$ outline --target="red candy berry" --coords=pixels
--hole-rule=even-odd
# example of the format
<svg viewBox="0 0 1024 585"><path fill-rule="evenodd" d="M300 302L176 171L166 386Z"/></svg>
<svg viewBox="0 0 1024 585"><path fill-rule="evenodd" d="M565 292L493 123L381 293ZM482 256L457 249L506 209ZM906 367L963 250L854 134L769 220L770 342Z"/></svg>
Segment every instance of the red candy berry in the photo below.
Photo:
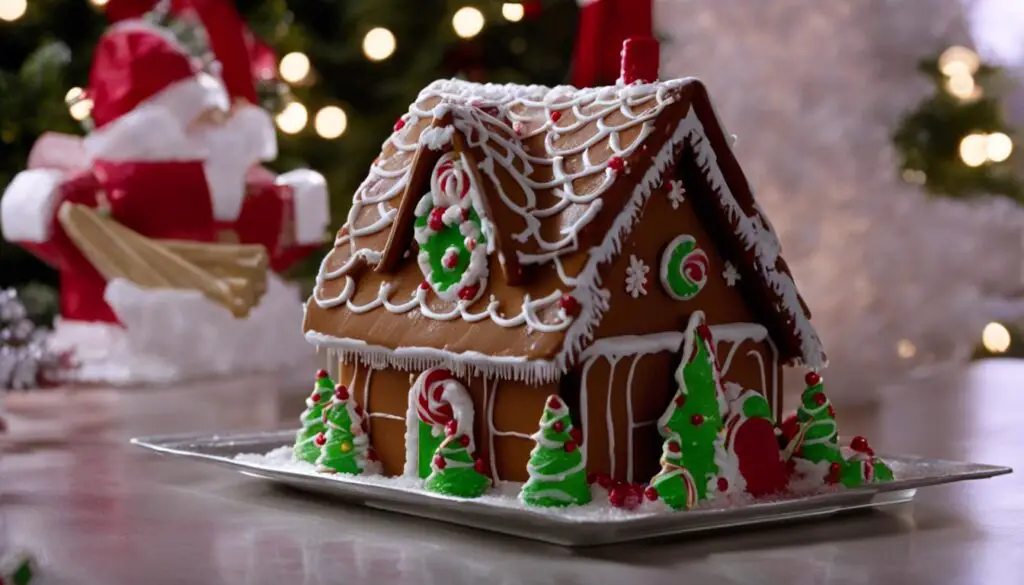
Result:
<svg viewBox="0 0 1024 585"><path fill-rule="evenodd" d="M577 444L573 441L569 441L564 444L564 449L567 453L571 453L575 452L577 448Z"/></svg>
<svg viewBox="0 0 1024 585"><path fill-rule="evenodd" d="M651 501L656 501L659 496L658 492L656 488L652 486L648 486L644 491L644 494L647 499Z"/></svg>
<svg viewBox="0 0 1024 585"><path fill-rule="evenodd" d="M459 439L460 444L464 447L468 447L470 443L470 439L468 435L462 435Z"/></svg>
<svg viewBox="0 0 1024 585"><path fill-rule="evenodd" d="M723 477L717 478L717 488L719 492L726 492L729 487L729 483L727 479Z"/></svg>
<svg viewBox="0 0 1024 585"><path fill-rule="evenodd" d="M485 465L483 459L476 459L474 462L474 470L478 473L482 475L486 475Z"/></svg>
<svg viewBox="0 0 1024 585"><path fill-rule="evenodd" d="M612 479L608 474L601 472L590 474L588 480L591 484L595 483L603 489L608 490L612 488L615 482Z"/></svg>
<svg viewBox="0 0 1024 585"><path fill-rule="evenodd" d="M834 484L839 483L840 479L841 465L836 462L832 462L829 468L829 473L826 479L826 483L830 484Z"/></svg>
<svg viewBox="0 0 1024 585"><path fill-rule="evenodd" d="M321 432L316 435L314 441L317 446L323 446L326 442L326 438L323 432Z"/></svg>
<svg viewBox="0 0 1024 585"><path fill-rule="evenodd" d="M445 431L446 435L451 436L455 435L458 431L458 422L454 419L445 424Z"/></svg>
<svg viewBox="0 0 1024 585"><path fill-rule="evenodd" d="M582 434L579 428L573 428L569 433L572 440L577 444L582 444Z"/></svg>
<svg viewBox="0 0 1024 585"><path fill-rule="evenodd" d="M681 393L676 396L676 397L674 401L677 408L682 408L685 402L685 396Z"/></svg>
<svg viewBox="0 0 1024 585"><path fill-rule="evenodd" d="M433 460L434 465L437 469L442 470L446 467L446 463L443 457L439 455L436 455Z"/></svg>
<svg viewBox="0 0 1024 585"><path fill-rule="evenodd" d="M460 289L458 293L458 297L462 300L469 301L473 300L478 294L480 290L479 284L472 284L464 287Z"/></svg>
<svg viewBox="0 0 1024 585"><path fill-rule="evenodd" d="M557 410L562 407L562 403L557 396L550 396L547 402L547 408L553 410Z"/></svg>
<svg viewBox="0 0 1024 585"><path fill-rule="evenodd" d="M668 443L668 450L673 453L679 453L681 449L679 444L677 442L673 441Z"/></svg>
<svg viewBox="0 0 1024 585"><path fill-rule="evenodd" d="M564 310L567 315L572 316L578 315L580 310L579 301L571 295L565 294L559 300L559 305L562 310Z"/></svg>
<svg viewBox="0 0 1024 585"><path fill-rule="evenodd" d="M787 442L795 437L799 431L799 422L796 414L792 414L784 419L784 420L780 426L781 433L787 440Z"/></svg>
<svg viewBox="0 0 1024 585"><path fill-rule="evenodd" d="M703 424L704 420L704 416L698 413L691 416L691 423L696 426Z"/></svg>
<svg viewBox="0 0 1024 585"><path fill-rule="evenodd" d="M458 264L460 259L460 255L456 252L452 254L444 254L443 261L445 268L450 269L454 269Z"/></svg>
<svg viewBox="0 0 1024 585"><path fill-rule="evenodd" d="M321 399L320 394L315 392L311 395L310 399L315 403L319 403Z"/></svg>
<svg viewBox="0 0 1024 585"><path fill-rule="evenodd" d="M836 413L833 405L830 404L827 411L829 417L834 419L836 417Z"/></svg>
<svg viewBox="0 0 1024 585"><path fill-rule="evenodd" d="M608 167L612 169L617 172L621 172L625 167L625 162L620 156L614 156L609 159L608 163Z"/></svg>
<svg viewBox="0 0 1024 585"><path fill-rule="evenodd" d="M329 377L329 373L324 369L319 369L316 375L317 379L323 379Z"/></svg>
<svg viewBox="0 0 1024 585"><path fill-rule="evenodd" d="M550 118L552 122L556 122L561 118L561 114L559 111L555 111L551 113Z"/></svg>
<svg viewBox="0 0 1024 585"><path fill-rule="evenodd" d="M871 450L869 446L868 442L865 437L861 436L855 436L850 443L850 448L856 452L865 453L869 453Z"/></svg>
<svg viewBox="0 0 1024 585"><path fill-rule="evenodd" d="M564 423L561 421L556 421L552 426L553 430L558 433L560 433L564 431L564 427L565 427Z"/></svg>
<svg viewBox="0 0 1024 585"><path fill-rule="evenodd" d="M626 484L613 487L609 493L609 501L611 505L617 508L630 509L634 509L639 506L641 502L641 498L637 491L631 486Z"/></svg>
<svg viewBox="0 0 1024 585"><path fill-rule="evenodd" d="M826 396L822 393L818 392L813 395L812 399L815 404L819 406L823 406L827 400Z"/></svg>
<svg viewBox="0 0 1024 585"><path fill-rule="evenodd" d="M821 382L821 377L818 373L811 371L813 372L808 372L805 376L805 382L807 386L812 386L816 385Z"/></svg>
<svg viewBox="0 0 1024 585"><path fill-rule="evenodd" d="M401 118L400 118L395 122L394 127L394 131L396 132L401 130L405 125L405 120Z"/></svg>
<svg viewBox="0 0 1024 585"><path fill-rule="evenodd" d="M345 385L339 384L335 387L334 397L340 400L344 401L349 399L349 393L348 389Z"/></svg>
<svg viewBox="0 0 1024 585"><path fill-rule="evenodd" d="M430 283L425 279L420 283L419 288L423 290L429 290L431 287Z"/></svg>
<svg viewBox="0 0 1024 585"><path fill-rule="evenodd" d="M428 223L429 228L434 231L441 231L444 227L443 216L447 208L438 206L432 209L429 214Z"/></svg>

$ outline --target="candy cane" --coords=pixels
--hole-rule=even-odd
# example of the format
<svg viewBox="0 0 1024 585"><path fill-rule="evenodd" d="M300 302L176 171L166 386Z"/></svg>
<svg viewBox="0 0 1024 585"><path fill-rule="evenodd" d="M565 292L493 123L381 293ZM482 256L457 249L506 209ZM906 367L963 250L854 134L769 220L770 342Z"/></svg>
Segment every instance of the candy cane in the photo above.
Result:
<svg viewBox="0 0 1024 585"><path fill-rule="evenodd" d="M663 253L660 266L660 279L665 292L674 299L682 301L691 299L697 295L707 282L708 277L709 259L705 252L697 246L696 240L692 235L683 234L673 239Z"/></svg>

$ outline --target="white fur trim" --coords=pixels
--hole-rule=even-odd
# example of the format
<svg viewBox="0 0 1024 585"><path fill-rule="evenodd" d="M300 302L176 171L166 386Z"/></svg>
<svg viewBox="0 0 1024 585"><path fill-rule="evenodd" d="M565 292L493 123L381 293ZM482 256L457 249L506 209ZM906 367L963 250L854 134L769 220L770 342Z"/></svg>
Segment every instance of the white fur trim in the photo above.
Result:
<svg viewBox="0 0 1024 585"><path fill-rule="evenodd" d="M239 128L243 129L244 133L255 141L254 145L258 147L258 156L260 161L269 162L277 159L278 151L276 137L276 129L271 115L261 107L247 103L236 107L232 116Z"/></svg>
<svg viewBox="0 0 1024 585"><path fill-rule="evenodd" d="M223 84L217 79L207 73L200 73L195 76L172 84L146 100L145 103L165 108L185 127L200 114L209 109L219 109L227 112L230 105L229 99Z"/></svg>
<svg viewBox="0 0 1024 585"><path fill-rule="evenodd" d="M33 169L19 172L6 189L0 203L0 227L6 240L16 242L44 243L50 239L52 222L60 196L60 187L63 176L62 171L50 169Z"/></svg>
<svg viewBox="0 0 1024 585"><path fill-rule="evenodd" d="M154 161L195 160L202 157L189 143L184 132L184 126L174 118L167 109L145 104L86 136L84 140L84 147L90 158L121 162L132 161Z"/></svg>
<svg viewBox="0 0 1024 585"><path fill-rule="evenodd" d="M237 219L240 214L245 194L245 178L244 173L230 165L226 165L220 160L214 159L203 163L204 172L210 194L214 217L220 221L231 221Z"/></svg>
<svg viewBox="0 0 1024 585"><path fill-rule="evenodd" d="M328 193L324 177L318 172L307 169L298 169L280 175L276 180L276 184L289 186L293 189L294 228L296 244L320 244L324 239L330 217Z"/></svg>

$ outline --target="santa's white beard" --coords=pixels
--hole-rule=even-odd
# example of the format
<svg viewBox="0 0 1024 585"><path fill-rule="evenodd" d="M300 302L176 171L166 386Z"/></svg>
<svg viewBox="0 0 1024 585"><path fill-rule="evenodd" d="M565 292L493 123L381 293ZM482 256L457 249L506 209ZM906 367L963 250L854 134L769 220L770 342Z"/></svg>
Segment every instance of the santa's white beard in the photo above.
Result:
<svg viewBox="0 0 1024 585"><path fill-rule="evenodd" d="M246 118L233 116L223 125L204 125L191 131L189 138L204 160L204 168L212 199L214 215L217 220L229 221L237 218L240 211L245 190L245 176L248 170L257 163L265 147L261 142L262 135L251 126L244 123Z"/></svg>

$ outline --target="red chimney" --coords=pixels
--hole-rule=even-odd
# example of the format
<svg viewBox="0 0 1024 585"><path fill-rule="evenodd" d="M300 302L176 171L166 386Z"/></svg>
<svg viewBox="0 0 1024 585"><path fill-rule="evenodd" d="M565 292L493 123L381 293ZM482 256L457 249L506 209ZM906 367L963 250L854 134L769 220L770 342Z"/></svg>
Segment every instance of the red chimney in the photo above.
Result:
<svg viewBox="0 0 1024 585"><path fill-rule="evenodd" d="M648 83L657 81L659 76L659 44L657 40L651 37L632 37L624 41L621 54L621 62L620 77L625 84L631 84L637 81Z"/></svg>

